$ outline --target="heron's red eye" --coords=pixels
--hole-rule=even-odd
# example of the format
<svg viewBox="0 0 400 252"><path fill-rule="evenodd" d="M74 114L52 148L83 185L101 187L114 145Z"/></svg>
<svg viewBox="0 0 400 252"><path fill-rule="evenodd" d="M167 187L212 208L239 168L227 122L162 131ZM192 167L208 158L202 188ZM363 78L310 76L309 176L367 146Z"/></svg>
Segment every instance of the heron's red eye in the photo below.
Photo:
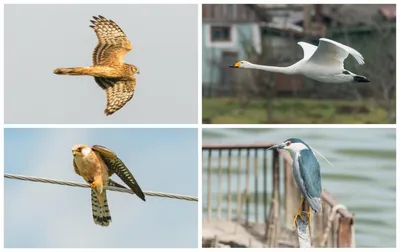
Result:
<svg viewBox="0 0 400 252"><path fill-rule="evenodd" d="M291 142L289 141L285 144L288 146L290 146Z"/></svg>

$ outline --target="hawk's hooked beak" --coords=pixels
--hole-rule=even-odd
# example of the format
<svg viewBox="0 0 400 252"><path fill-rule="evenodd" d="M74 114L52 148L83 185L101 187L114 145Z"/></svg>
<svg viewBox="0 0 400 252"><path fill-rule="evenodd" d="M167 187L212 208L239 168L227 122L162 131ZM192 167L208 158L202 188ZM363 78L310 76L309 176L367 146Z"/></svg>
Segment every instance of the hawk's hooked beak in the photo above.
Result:
<svg viewBox="0 0 400 252"><path fill-rule="evenodd" d="M140 74L140 69L138 67L136 73L139 74Z"/></svg>
<svg viewBox="0 0 400 252"><path fill-rule="evenodd" d="M270 150L281 149L285 147L285 144L281 143L282 144L275 145L267 149L268 150Z"/></svg>
<svg viewBox="0 0 400 252"><path fill-rule="evenodd" d="M231 65L228 67L235 68L239 68L241 64L241 62L237 62L233 65Z"/></svg>

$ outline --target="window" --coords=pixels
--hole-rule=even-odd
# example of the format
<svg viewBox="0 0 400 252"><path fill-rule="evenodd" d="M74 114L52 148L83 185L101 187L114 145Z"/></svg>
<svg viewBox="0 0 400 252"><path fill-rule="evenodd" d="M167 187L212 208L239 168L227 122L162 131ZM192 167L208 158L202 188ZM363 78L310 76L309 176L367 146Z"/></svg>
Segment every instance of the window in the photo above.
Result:
<svg viewBox="0 0 400 252"><path fill-rule="evenodd" d="M211 28L211 41L214 42L224 42L231 41L231 27L224 27L218 26L214 26L212 27Z"/></svg>

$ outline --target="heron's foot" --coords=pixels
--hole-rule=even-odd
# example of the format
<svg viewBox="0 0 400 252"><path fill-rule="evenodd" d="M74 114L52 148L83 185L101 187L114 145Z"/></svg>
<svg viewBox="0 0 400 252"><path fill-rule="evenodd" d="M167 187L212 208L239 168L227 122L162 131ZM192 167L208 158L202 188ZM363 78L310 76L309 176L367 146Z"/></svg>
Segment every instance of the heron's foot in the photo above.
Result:
<svg viewBox="0 0 400 252"><path fill-rule="evenodd" d="M304 220L301 214L301 209L299 209L299 210L294 217L293 224L293 228L297 228L297 221L296 223L298 216L303 222Z"/></svg>

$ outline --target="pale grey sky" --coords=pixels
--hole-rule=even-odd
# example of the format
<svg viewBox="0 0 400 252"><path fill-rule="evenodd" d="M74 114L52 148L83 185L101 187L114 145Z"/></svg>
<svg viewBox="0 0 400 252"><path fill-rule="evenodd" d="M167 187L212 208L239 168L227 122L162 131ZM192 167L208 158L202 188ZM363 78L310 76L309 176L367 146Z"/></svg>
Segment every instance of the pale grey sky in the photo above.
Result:
<svg viewBox="0 0 400 252"><path fill-rule="evenodd" d="M5 123L38 123L42 124L55 123L197 123L197 102L198 98L197 77L197 5L141 5L137 4L123 5L101 5L83 4L81 5L5 5ZM90 66L92 52L97 43L97 38L93 30L89 27L93 15L101 15L116 22L127 35L134 48L126 55L125 62L137 65L142 72L138 75L135 94L131 101L120 110L108 117L104 115L106 100L104 91L98 87L93 78L88 76L59 76L52 73L55 68L64 67Z"/></svg>

